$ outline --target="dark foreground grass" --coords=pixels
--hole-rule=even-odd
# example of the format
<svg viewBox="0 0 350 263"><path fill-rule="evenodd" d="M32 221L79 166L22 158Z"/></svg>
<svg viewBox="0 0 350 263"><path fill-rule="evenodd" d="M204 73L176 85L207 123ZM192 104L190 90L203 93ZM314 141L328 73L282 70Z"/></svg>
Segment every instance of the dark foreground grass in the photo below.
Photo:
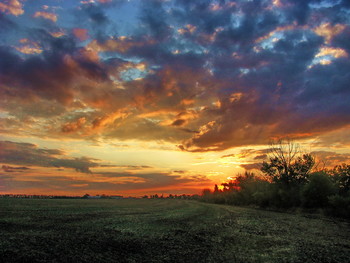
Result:
<svg viewBox="0 0 350 263"><path fill-rule="evenodd" d="M316 215L279 213L245 208L214 205L192 201L172 200L149 200L145 199L131 200L39 200L17 199L0 199L0 262L7 262L210 262L350 262L350 235L349 222Z"/></svg>

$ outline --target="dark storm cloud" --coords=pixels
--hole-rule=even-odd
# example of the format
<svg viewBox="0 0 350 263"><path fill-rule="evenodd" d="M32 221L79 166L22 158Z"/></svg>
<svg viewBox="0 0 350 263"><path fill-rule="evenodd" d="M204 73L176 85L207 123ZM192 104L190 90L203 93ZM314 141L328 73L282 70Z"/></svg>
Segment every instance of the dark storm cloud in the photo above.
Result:
<svg viewBox="0 0 350 263"><path fill-rule="evenodd" d="M145 28L149 29L149 34L153 37L160 41L164 40L171 36L171 30L167 22L167 17L168 15L163 8L162 1L158 0L150 0L143 3L143 9L141 13L141 22Z"/></svg>
<svg viewBox="0 0 350 263"><path fill-rule="evenodd" d="M217 27L223 26L227 26L230 22L231 15L235 8L236 7L231 7L227 8L222 0L217 4L219 8L223 8L222 10L215 12L211 11L212 3L209 1L175 1L179 4L176 6L180 6L183 8L177 8L173 9L171 14L180 22L183 23L183 22L197 26L200 33L213 33ZM189 37L191 35L186 35Z"/></svg>
<svg viewBox="0 0 350 263"><path fill-rule="evenodd" d="M96 160L87 158L86 157L67 159L69 158L64 158L64 152L56 149L48 149L38 148L36 145L28 143L21 143L6 141L0 141L0 162L8 164L25 165L29 165L47 167L57 167L72 168L79 172L87 173L91 173L90 168L99 166Z"/></svg>
<svg viewBox="0 0 350 263"><path fill-rule="evenodd" d="M41 54L31 56L25 59L16 54L10 49L4 46L0 48L0 54L2 58L0 64L0 78L3 84L11 88L4 92L17 97L22 97L24 92L27 98L34 96L38 96L43 99L57 101L62 104L66 104L72 102L77 83L74 83L78 77L84 77L87 79L99 81L107 81L107 76L102 65L86 56L83 49L77 47L73 38L68 36L57 38L53 37L43 30L33 30L33 36L36 40L40 40L43 46L47 45L47 50Z"/></svg>
<svg viewBox="0 0 350 263"><path fill-rule="evenodd" d="M13 30L17 28L17 25L13 20L1 13L0 14L0 34L4 32L5 31L9 30Z"/></svg>
<svg viewBox="0 0 350 263"><path fill-rule="evenodd" d="M82 11L88 18L90 20L94 23L99 24L103 24L107 23L109 19L108 18L105 13L103 9L100 5L93 3L89 3L91 4L87 4L83 5L81 9Z"/></svg>
<svg viewBox="0 0 350 263"><path fill-rule="evenodd" d="M29 170L30 168L22 166L21 167L17 167L5 165L2 165L2 168L4 172L23 172Z"/></svg>
<svg viewBox="0 0 350 263"><path fill-rule="evenodd" d="M186 123L186 120L180 119L175 120L171 125L174 126L181 126Z"/></svg>
<svg viewBox="0 0 350 263"><path fill-rule="evenodd" d="M350 109L348 101L344 100L349 94L350 74L349 76L350 64L348 58L339 59L326 68L319 65L312 68L306 76L308 80L305 84L304 88L297 98L296 103L300 107L299 114L307 119L315 120L319 127L329 128L334 127L341 127L349 123ZM324 121L326 119L331 119L332 121L328 123ZM312 126L307 128L312 129Z"/></svg>
<svg viewBox="0 0 350 263"><path fill-rule="evenodd" d="M347 26L343 32L343 33L338 35L333 38L332 43L333 44L337 47L339 47L345 49L349 54L350 52L350 26Z"/></svg>

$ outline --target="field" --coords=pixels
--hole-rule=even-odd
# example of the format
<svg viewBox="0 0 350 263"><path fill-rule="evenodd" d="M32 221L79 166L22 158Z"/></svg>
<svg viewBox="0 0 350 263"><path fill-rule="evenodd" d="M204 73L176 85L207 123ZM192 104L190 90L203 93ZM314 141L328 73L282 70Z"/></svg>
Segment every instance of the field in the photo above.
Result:
<svg viewBox="0 0 350 263"><path fill-rule="evenodd" d="M324 217L317 214L290 214L238 207L223 206L192 201L161 199L85 200L62 200L8 199L2 198L0 202L0 262L7 262L210 262L350 262L350 233L349 222L343 220Z"/></svg>

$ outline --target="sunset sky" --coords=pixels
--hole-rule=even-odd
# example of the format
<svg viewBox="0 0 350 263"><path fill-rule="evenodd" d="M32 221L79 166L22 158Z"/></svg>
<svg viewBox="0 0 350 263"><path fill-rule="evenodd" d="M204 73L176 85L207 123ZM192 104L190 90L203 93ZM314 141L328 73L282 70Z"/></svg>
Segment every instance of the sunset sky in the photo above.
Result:
<svg viewBox="0 0 350 263"><path fill-rule="evenodd" d="M138 196L145 194L193 194L226 180L237 173L253 169L266 158L268 144L273 138L288 137L300 143L302 147L330 166L350 160L350 1L272 0L208 1L192 0L0 0L0 193L81 195L86 194L115 194Z"/></svg>

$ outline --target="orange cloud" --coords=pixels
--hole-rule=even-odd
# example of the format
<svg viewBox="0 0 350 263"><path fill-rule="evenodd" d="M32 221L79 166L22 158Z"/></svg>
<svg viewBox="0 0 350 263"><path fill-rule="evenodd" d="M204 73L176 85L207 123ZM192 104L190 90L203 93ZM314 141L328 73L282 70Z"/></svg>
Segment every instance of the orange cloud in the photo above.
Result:
<svg viewBox="0 0 350 263"><path fill-rule="evenodd" d="M327 44L329 44L332 39L337 35L341 33L346 27L346 26L341 24L337 24L333 26L329 23L324 23L319 26L313 29L316 34L325 38Z"/></svg>
<svg viewBox="0 0 350 263"><path fill-rule="evenodd" d="M57 32L50 33L53 37L58 38L65 35L65 33L59 31Z"/></svg>
<svg viewBox="0 0 350 263"><path fill-rule="evenodd" d="M52 20L50 21L56 22L57 20L57 15L53 13L45 12L41 11L37 11L34 15L35 18L41 17L45 19Z"/></svg>
<svg viewBox="0 0 350 263"><path fill-rule="evenodd" d="M130 113L123 110L119 110L115 112L110 114L106 114L105 116L96 118L92 123L93 124L93 128L96 129L102 128L108 125L113 124L116 120L120 119L119 120L125 119Z"/></svg>
<svg viewBox="0 0 350 263"><path fill-rule="evenodd" d="M181 104L186 106L189 105L193 105L195 101L192 99L183 99L181 102Z"/></svg>
<svg viewBox="0 0 350 263"><path fill-rule="evenodd" d="M161 122L160 125L167 126L169 125L172 126L178 127L186 125L189 121L190 120L196 119L198 117L198 113L192 110L188 111L181 112L174 117L176 118L170 119L169 118Z"/></svg>
<svg viewBox="0 0 350 263"><path fill-rule="evenodd" d="M88 48L90 48L99 52L106 51L115 51L123 53L127 52L129 50L134 47L140 47L151 44L154 44L155 41L150 39L141 41L136 41L127 37L123 36L121 36L117 38L113 38L108 40L103 43L99 43L95 40L91 42L88 46Z"/></svg>
<svg viewBox="0 0 350 263"><path fill-rule="evenodd" d="M189 24L188 24L183 28L178 29L178 32L179 34L192 33L190 34L194 33L195 29L196 31L196 26Z"/></svg>
<svg viewBox="0 0 350 263"><path fill-rule="evenodd" d="M163 109L165 110L160 110L148 112L142 113L137 116L140 118L150 118L157 117L164 118L164 116L166 117L173 116L178 114L178 111L169 110Z"/></svg>
<svg viewBox="0 0 350 263"><path fill-rule="evenodd" d="M322 47L319 51L319 53L314 57L318 57L329 56L333 56L334 58L347 57L348 57L348 55L346 51L340 48L326 47Z"/></svg>
<svg viewBox="0 0 350 263"><path fill-rule="evenodd" d="M276 33L278 32L287 31L293 30L301 27L299 27L293 24L293 25L282 26L280 27L274 28L276 29L272 31L266 35L259 38L255 40L255 43L259 43L270 38L271 37ZM308 27L304 26L303 26L300 28L305 29ZM276 39L273 40L276 41Z"/></svg>
<svg viewBox="0 0 350 263"><path fill-rule="evenodd" d="M78 28L74 28L73 31L74 36L81 41L84 41L89 38L88 33L87 29Z"/></svg>
<svg viewBox="0 0 350 263"><path fill-rule="evenodd" d="M322 59L321 61L320 59L320 64L323 65L328 65L332 63L331 61L326 59Z"/></svg>
<svg viewBox="0 0 350 263"><path fill-rule="evenodd" d="M15 16L21 15L25 12L24 11L22 7L22 3L20 1L16 0L5 0L1 3L0 1L0 11L7 14L11 14Z"/></svg>
<svg viewBox="0 0 350 263"><path fill-rule="evenodd" d="M24 54L38 54L42 53L42 49L37 47L33 47L28 45L20 47L15 47L16 50Z"/></svg>
<svg viewBox="0 0 350 263"><path fill-rule="evenodd" d="M22 53L27 54L39 54L43 51L39 45L40 44L38 44L27 39L21 39L19 42L24 45L19 47L15 47L16 50Z"/></svg>
<svg viewBox="0 0 350 263"><path fill-rule="evenodd" d="M63 131L61 132L67 133L74 132L82 128L85 123L86 123L86 118L84 117L82 117L80 118L74 122L67 123L63 125L61 129Z"/></svg>
<svg viewBox="0 0 350 263"><path fill-rule="evenodd" d="M274 6L280 7L284 6L283 5L280 0L273 0L272 2Z"/></svg>

